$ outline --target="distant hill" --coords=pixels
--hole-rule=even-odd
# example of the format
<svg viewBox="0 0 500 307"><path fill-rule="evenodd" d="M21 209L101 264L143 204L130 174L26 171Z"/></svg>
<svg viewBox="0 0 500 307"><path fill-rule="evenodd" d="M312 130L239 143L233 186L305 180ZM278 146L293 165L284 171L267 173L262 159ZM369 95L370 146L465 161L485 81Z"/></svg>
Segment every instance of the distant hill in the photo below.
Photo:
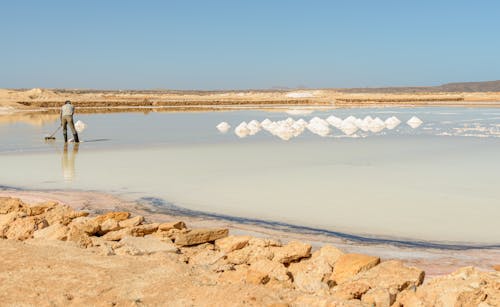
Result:
<svg viewBox="0 0 500 307"><path fill-rule="evenodd" d="M438 86L420 87L392 87L370 88L353 88L339 89L339 91L347 93L409 93L442 92L500 92L500 80L495 81L473 82L449 83Z"/></svg>

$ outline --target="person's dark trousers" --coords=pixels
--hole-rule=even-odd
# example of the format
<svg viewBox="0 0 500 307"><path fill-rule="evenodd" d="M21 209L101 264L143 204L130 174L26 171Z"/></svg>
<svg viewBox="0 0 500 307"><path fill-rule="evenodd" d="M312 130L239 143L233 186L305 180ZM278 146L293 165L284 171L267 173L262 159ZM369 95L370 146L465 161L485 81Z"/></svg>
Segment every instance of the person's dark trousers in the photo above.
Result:
<svg viewBox="0 0 500 307"><path fill-rule="evenodd" d="M67 141L67 125L69 124L71 130L73 134L74 142L78 143L79 142L79 138L73 122L73 117L71 116L62 116L61 121L61 123L63 127L63 132L65 144Z"/></svg>

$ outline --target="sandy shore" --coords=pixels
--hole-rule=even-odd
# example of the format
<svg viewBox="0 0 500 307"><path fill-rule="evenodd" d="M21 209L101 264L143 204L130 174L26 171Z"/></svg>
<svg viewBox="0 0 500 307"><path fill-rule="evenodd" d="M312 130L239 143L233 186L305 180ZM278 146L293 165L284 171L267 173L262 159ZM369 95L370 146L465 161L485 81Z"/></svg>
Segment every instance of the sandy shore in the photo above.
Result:
<svg viewBox="0 0 500 307"><path fill-rule="evenodd" d="M109 112L139 110L146 107L151 108L161 108L171 111L202 110L212 110L232 108L260 108L286 106L293 107L343 107L366 106L420 106L437 105L470 106L500 106L500 92L446 92L432 91L410 92L406 91L384 92L374 92L370 93L332 89L270 90L220 91L110 91L88 90L63 90L41 89L36 88L29 90L0 89L0 114L18 110L29 111L38 110L52 111L57 108L66 100L71 99L80 112Z"/></svg>
<svg viewBox="0 0 500 307"><path fill-rule="evenodd" d="M441 248L400 246L392 244L366 243L329 235L325 235L296 232L290 229L281 227L265 227L248 223L241 223L214 218L200 217L189 215L184 215L180 212L175 210L169 213L167 209L159 212L157 207L151 205L128 200L109 194L91 191L29 191L4 188L0 190L0 197L15 197L29 203L49 201L55 201L68 205L77 210L84 210L94 213L100 213L108 211L127 211L144 216L151 221L160 222L169 222L181 219L194 228L215 227L222 227L230 229L232 234L243 235L250 235L258 237L270 237L278 239L284 242L296 240L310 243L315 248L328 244L334 245L348 252L375 255L385 260L398 259L409 265L420 267L426 271L427 276L436 276L450 273L461 267L468 266L474 266L486 270L490 270L500 262L500 248L476 249L472 248L459 250Z"/></svg>

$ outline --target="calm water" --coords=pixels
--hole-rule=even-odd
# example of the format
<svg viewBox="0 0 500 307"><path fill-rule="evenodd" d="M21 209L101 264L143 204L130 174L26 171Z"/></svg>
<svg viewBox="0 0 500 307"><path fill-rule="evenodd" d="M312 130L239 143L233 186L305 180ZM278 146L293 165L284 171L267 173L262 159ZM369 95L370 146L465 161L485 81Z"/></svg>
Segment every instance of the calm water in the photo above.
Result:
<svg viewBox="0 0 500 307"><path fill-rule="evenodd" d="M0 185L40 189L85 189L114 192L130 198L157 197L185 208L220 214L282 222L362 235L455 243L500 244L500 109L448 108L368 108L332 110L292 116L284 112L244 111L194 113L120 113L76 116L89 126L80 136L85 142L77 146L63 146L61 132L54 144L43 143L43 136L57 128L57 116L47 115L0 116ZM403 123L391 130L385 129L377 133L358 131L350 137L332 126L330 135L322 137L307 130L286 142L264 130L243 139L232 131L242 121L269 119L273 121L302 118L307 121L315 116L324 119L331 115L344 118L352 115L360 119L366 116L385 118L396 116ZM227 134L221 133L214 127L223 120L233 127ZM417 128L412 128L406 123L414 115L424 122Z"/></svg>

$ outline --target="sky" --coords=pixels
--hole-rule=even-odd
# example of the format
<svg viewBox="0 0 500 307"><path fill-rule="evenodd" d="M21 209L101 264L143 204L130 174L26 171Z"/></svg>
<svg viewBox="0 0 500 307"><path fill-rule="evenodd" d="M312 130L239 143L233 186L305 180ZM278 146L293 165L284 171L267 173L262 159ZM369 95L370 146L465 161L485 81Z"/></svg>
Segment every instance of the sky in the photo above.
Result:
<svg viewBox="0 0 500 307"><path fill-rule="evenodd" d="M156 89L266 89L280 87L330 88L335 87L421 86L452 82L500 80L500 1L426 0L413 1L367 0L324 1L318 0L174 0L154 1L108 0L54 1L0 0L0 88L35 88Z"/></svg>

